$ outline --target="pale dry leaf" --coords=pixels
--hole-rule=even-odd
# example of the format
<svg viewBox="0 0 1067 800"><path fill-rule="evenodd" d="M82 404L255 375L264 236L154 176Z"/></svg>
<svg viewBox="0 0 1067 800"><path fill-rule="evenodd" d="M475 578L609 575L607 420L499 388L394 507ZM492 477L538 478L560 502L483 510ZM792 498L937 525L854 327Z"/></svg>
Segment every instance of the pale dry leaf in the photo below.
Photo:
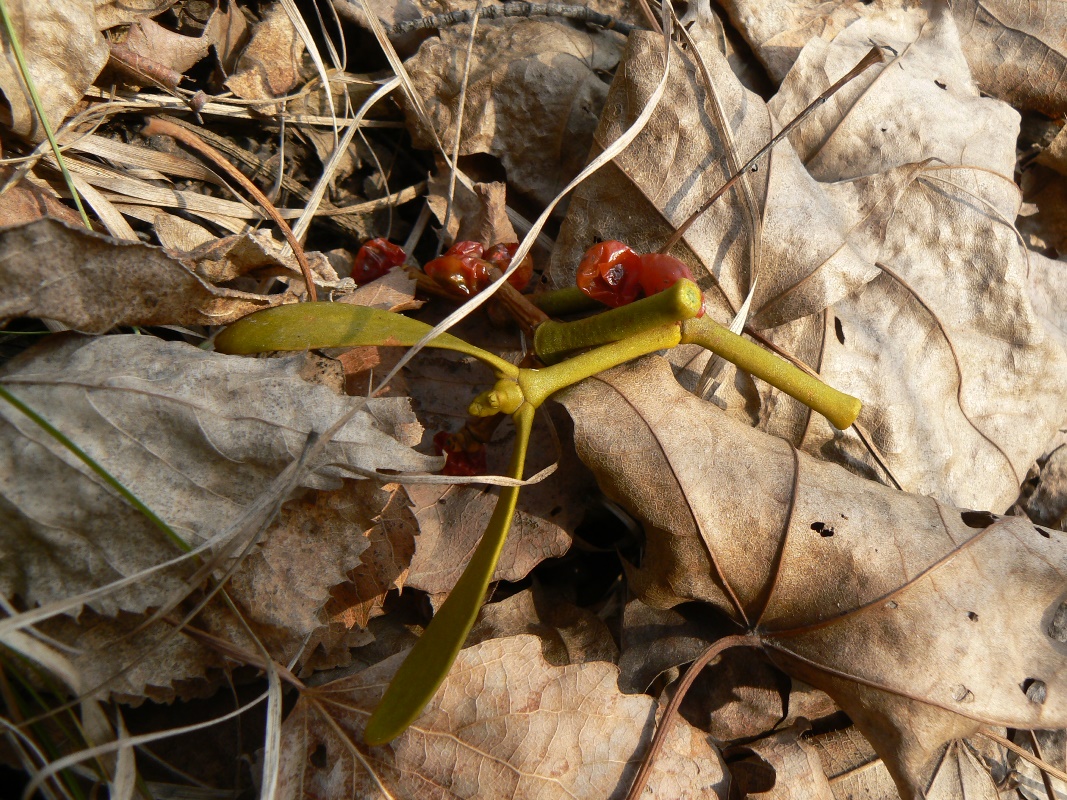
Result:
<svg viewBox="0 0 1067 800"><path fill-rule="evenodd" d="M192 265L195 272L204 279L213 283L223 283L244 275L252 274L257 277L282 276L289 278L301 278L301 270L294 256L283 252L284 247L269 231L261 230L238 235L224 237L204 243L191 252L181 253L181 258ZM354 283L340 279L325 255L318 252L307 252L307 256L316 285L326 289L351 289Z"/></svg>
<svg viewBox="0 0 1067 800"><path fill-rule="evenodd" d="M1036 765L1014 754L1010 754L1011 766L1018 784L1018 793L1026 800L1050 800L1040 770ZM1054 731L1038 731L1034 732L1038 745L1038 751L1043 761L1060 770L1067 768L1067 760L1065 750L1065 741L1067 734L1063 729ZM1048 775L1052 787L1054 800L1064 800L1067 796L1067 783ZM1034 753L1034 745L1029 732L1016 732L1013 738L1024 750Z"/></svg>
<svg viewBox="0 0 1067 800"><path fill-rule="evenodd" d="M309 432L323 430L352 408L361 408L311 467L303 483L316 488L338 487L340 477L374 473L379 469L420 472L436 468L441 460L418 454L393 438L398 428L405 443L413 442L403 425L414 420L405 400L344 398L298 378L304 356L265 360L224 356L147 336L113 336L90 340L69 336L52 338L7 364L2 379L6 388L62 430L192 545L201 544L233 521L304 448ZM160 531L55 440L14 408L3 407L4 539L0 592L34 604L65 598L137 572L178 555ZM145 610L179 587L180 576L161 576L131 586L92 605L103 613Z"/></svg>
<svg viewBox="0 0 1067 800"><path fill-rule="evenodd" d="M818 754L836 800L851 800L859 798L895 800L899 796L891 775L870 744L853 725L846 728L810 736L809 742Z"/></svg>
<svg viewBox="0 0 1067 800"><path fill-rule="evenodd" d="M994 762L987 761L968 741L956 740L948 744L924 796L930 800L1000 800L1001 796L998 785L1007 775L1003 754ZM976 737L979 742L984 740Z"/></svg>
<svg viewBox="0 0 1067 800"><path fill-rule="evenodd" d="M301 70L305 47L292 22L280 3L274 3L260 22L254 25L249 43L243 50L237 63L237 70L224 84L241 99L267 101L288 93L302 81ZM276 114L282 109L275 103L265 103L258 109L264 114Z"/></svg>
<svg viewBox="0 0 1067 800"><path fill-rule="evenodd" d="M416 299L415 294L417 280L403 269L392 269L385 275L359 287L353 292L338 299L338 301L397 313L420 308L424 304L423 300ZM351 258L347 264L351 269Z"/></svg>
<svg viewBox="0 0 1067 800"><path fill-rule="evenodd" d="M1062 77L1067 61L1067 16L1059 3L1019 3L1012 0L959 0L949 3L914 3L907 0L845 0L839 3L822 0L728 0L724 4L732 20L776 82L782 80L805 45L816 38L829 41L859 18L878 15L900 19L909 17L920 22L949 6L961 39L965 56L983 92L1020 108L1037 109L1052 117L1067 112L1067 88Z"/></svg>
<svg viewBox="0 0 1067 800"><path fill-rule="evenodd" d="M175 4L178 0L95 0L96 21L99 30L103 31L119 25L128 24L145 17L149 18L157 16Z"/></svg>
<svg viewBox="0 0 1067 800"><path fill-rule="evenodd" d="M607 88L597 73L610 70L618 63L621 39L618 34L589 32L544 19L523 19L480 23L473 50L459 154L488 153L500 159L507 173L509 185L545 207L584 165ZM406 65L446 151L452 153L457 133L455 128L469 25L439 31L440 38L428 39ZM431 143L408 108L409 124L418 146L426 148Z"/></svg>
<svg viewBox="0 0 1067 800"><path fill-rule="evenodd" d="M283 295L266 296L216 287L199 277L187 263L158 247L132 242L123 242L48 218L6 229L0 237L0 278L6 290L0 309L0 318L46 317L87 333L104 333L117 326L180 325L223 325L259 309L277 305Z"/></svg>
<svg viewBox="0 0 1067 800"><path fill-rule="evenodd" d="M828 693L867 735L889 767L904 798L915 796L931 780L935 755L949 742L988 724L1020 728L1059 727L1067 717L1067 648L1061 628L1049 625L1067 596L1067 538L1021 519L952 508L930 498L891 490L798 452L782 440L743 426L678 387L663 359L647 358L587 381L559 395L576 421L575 440L579 453L596 473L605 492L650 525L645 561L633 582L645 602L666 607L691 599L711 603L757 634L763 649L782 670ZM922 653L922 659L900 657L903 652Z"/></svg>
<svg viewBox="0 0 1067 800"><path fill-rule="evenodd" d="M368 747L361 742L363 726L400 661L397 656L355 675L306 691L283 725L281 798L391 795L395 797L486 798L622 797L649 740L655 702L641 695L621 695L616 686L617 668L601 661L555 668L544 660L537 637L524 635L490 640L462 650L447 679L418 722L386 747ZM658 762L647 797L663 798L725 798L728 781L720 756L703 733L682 722L676 725Z"/></svg>
<svg viewBox="0 0 1067 800"><path fill-rule="evenodd" d="M107 63L109 51L106 39L98 32L92 0L15 0L7 3L7 12L10 16L44 110L53 131L57 130ZM11 132L35 142L45 139L45 130L37 116L6 35L0 43L0 89L6 102L0 117Z"/></svg>
<svg viewBox="0 0 1067 800"><path fill-rule="evenodd" d="M767 800L834 800L834 796L816 749L801 736L810 727L806 724L783 729L747 745L728 752L732 772L744 788L746 783L744 768L733 760L743 755L749 763L748 771L758 773L763 772L769 767L773 774L773 786L764 791L748 789L749 793L758 792L761 798Z"/></svg>

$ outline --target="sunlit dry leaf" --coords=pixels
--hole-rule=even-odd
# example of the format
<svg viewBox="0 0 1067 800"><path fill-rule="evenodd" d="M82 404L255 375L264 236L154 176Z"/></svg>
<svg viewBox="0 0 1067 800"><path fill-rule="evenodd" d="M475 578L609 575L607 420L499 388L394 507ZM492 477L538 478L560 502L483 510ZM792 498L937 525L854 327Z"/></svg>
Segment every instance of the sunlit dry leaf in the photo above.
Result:
<svg viewBox="0 0 1067 800"><path fill-rule="evenodd" d="M870 744L853 725L845 728L811 736L809 742L819 756L825 774L830 781L834 797L838 800L849 800L856 797L883 798L894 798L898 796L896 787L887 769Z"/></svg>
<svg viewBox="0 0 1067 800"><path fill-rule="evenodd" d="M282 255L283 245L267 231L254 231L246 234L223 237L201 245L191 252L181 254L183 260L192 264L196 273L207 280L216 283L222 283L253 272L259 277L283 275L289 278L300 278L301 272L298 264L292 254ZM344 282L340 280L326 256L317 252L306 253L317 286L335 289L352 287L351 281Z"/></svg>
<svg viewBox="0 0 1067 800"><path fill-rule="evenodd" d="M1067 62L1067 21L1060 3L1018 3L1011 0L956 0L950 4L954 28L958 29L966 57L983 92L1022 108L1037 109L1052 117L1067 112L1067 87L1062 78ZM857 19L868 16L886 15L920 24L947 4L912 3L907 0L847 0L831 3L820 0L728 0L724 4L738 28L776 81L780 81L792 66L800 50L812 39L830 40Z"/></svg>
<svg viewBox="0 0 1067 800"><path fill-rule="evenodd" d="M178 0L94 0L98 29L102 31L118 25L127 24L146 17L155 17L175 4Z"/></svg>
<svg viewBox="0 0 1067 800"><path fill-rule="evenodd" d="M766 800L834 800L834 795L815 748L800 736L808 726L787 728L729 753L732 774L737 778L746 794L758 794ZM767 778L774 780L772 787L763 788ZM740 764L735 760L742 755L746 756ZM747 785L751 780L756 786Z"/></svg>
<svg viewBox="0 0 1067 800"><path fill-rule="evenodd" d="M276 3L271 7L262 20L254 26L249 44L243 50L237 64L237 71L224 84L239 97L249 100L269 100L288 93L301 81L301 65L305 47L283 7ZM277 113L276 104L266 103L260 110L268 114Z"/></svg>
<svg viewBox="0 0 1067 800"><path fill-rule="evenodd" d="M58 219L73 227L82 227L83 223L77 213L59 199L53 189L46 184L40 185L29 179L23 179L0 195L0 226L9 226L25 224L46 217Z"/></svg>
<svg viewBox="0 0 1067 800"><path fill-rule="evenodd" d="M440 173L430 178L427 202L439 221L444 224L447 215L449 224L448 231L449 241L476 241L488 245L504 242L517 242L518 238L506 213L506 184L501 182L475 183L472 192L457 181L454 194L451 216L447 214L447 195L449 182L446 174Z"/></svg>
<svg viewBox="0 0 1067 800"><path fill-rule="evenodd" d="M1026 800L1048 800L1048 795L1043 778L1037 766L1014 754L1009 754L1012 769L1019 784L1018 792ZM1034 731L1041 759L1055 768L1063 770L1067 767L1065 748L1066 731L1060 730L1054 731ZM1035 749L1030 732L1016 732L1013 738L1024 750L1033 753ZM1055 800L1063 800L1067 795L1067 784L1056 778L1049 776Z"/></svg>
<svg viewBox="0 0 1067 800"><path fill-rule="evenodd" d="M400 312L417 309L423 305L424 301L415 298L416 280L403 269L392 269L384 276L358 287L354 292L338 299L339 301L394 312Z"/></svg>
<svg viewBox="0 0 1067 800"><path fill-rule="evenodd" d="M33 80L51 126L56 130L109 60L106 39L98 32L92 0L11 0L7 5ZM5 34L0 43L0 88L6 101L3 111L4 124L18 135L36 142L45 139L45 130L38 119Z"/></svg>
<svg viewBox="0 0 1067 800"><path fill-rule="evenodd" d="M46 317L88 333L104 333L118 326L180 324L224 325L256 310L276 305L282 296L266 296L218 288L196 275L189 265L160 248L138 243L122 242L50 219L44 219L24 225L5 229L0 237L0 277L6 290L0 308L0 318Z"/></svg>
<svg viewBox="0 0 1067 800"><path fill-rule="evenodd" d="M368 747L361 742L363 725L400 660L395 657L353 676L306 691L284 724L280 798L373 796L382 792L395 797L492 798L622 797L648 741L655 703L643 695L622 695L616 687L616 667L600 662L554 668L544 660L537 637L525 635L484 641L461 652L448 677L418 723L386 747ZM720 757L702 733L682 722L671 732L647 796L661 798L725 798L728 783Z"/></svg>
<svg viewBox="0 0 1067 800"><path fill-rule="evenodd" d="M220 8L213 11L207 25L200 36L188 36L169 30L147 17L141 17L131 26L127 37L123 43L131 52L162 64L179 73L184 73L206 56L212 48L216 49L225 65L246 37L248 24L236 3L229 3L225 10Z"/></svg>
<svg viewBox="0 0 1067 800"><path fill-rule="evenodd" d="M473 51L460 144L460 154L487 153L497 156L506 168L509 184L545 206L583 167L607 88L597 72L611 70L618 62L621 37L613 33L591 33L539 18L480 23ZM441 30L438 38L428 39L406 65L447 152L452 153L469 26ZM411 115L410 127L420 147L429 148L432 142Z"/></svg>
<svg viewBox="0 0 1067 800"><path fill-rule="evenodd" d="M49 419L194 546L230 524L303 449L310 430L324 430L349 409L364 407L328 446L303 483L320 489L339 486L339 476L357 477L382 468L403 472L433 470L440 461L407 449L419 436L403 426L414 420L405 400L343 398L320 386L308 385L297 376L304 357L262 360L220 356L177 342L167 343L148 336L113 336L90 340L70 336L52 338L8 364L2 378L7 389ZM175 557L179 552L154 525L129 506L66 449L14 408L4 405L3 448L4 540L0 591L33 604L68 597ZM92 605L108 615L120 609L138 612L156 604L177 586L177 576L157 575ZM322 600L334 573L325 573ZM403 443L394 440L398 427Z"/></svg>
<svg viewBox="0 0 1067 800"><path fill-rule="evenodd" d="M891 490L799 453L787 443L734 422L714 406L689 395L672 380L667 362L651 357L591 379L564 393L561 398L575 419L575 444L607 493L650 524L645 560L633 583L646 602L667 607L691 599L711 603L757 634L763 650L783 670L827 692L861 728L891 769L903 797L911 797L928 785L936 766L933 760L947 742L972 734L984 724L1021 728L1061 727L1067 719L1067 665L1063 628L1050 624L1067 596L1067 538L1022 519L954 509L931 498Z"/></svg>

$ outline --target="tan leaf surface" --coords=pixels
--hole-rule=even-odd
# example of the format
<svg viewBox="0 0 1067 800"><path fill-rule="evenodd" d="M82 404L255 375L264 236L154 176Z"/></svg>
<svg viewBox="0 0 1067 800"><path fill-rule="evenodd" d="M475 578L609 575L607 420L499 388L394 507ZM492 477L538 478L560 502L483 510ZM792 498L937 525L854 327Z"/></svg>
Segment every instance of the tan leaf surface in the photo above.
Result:
<svg viewBox="0 0 1067 800"><path fill-rule="evenodd" d="M1067 63L1067 17L1060 3L1020 3L1013 0L955 0L951 5L954 27L958 29L966 57L983 92L1025 109L1037 109L1052 117L1067 112L1067 89L1062 76ZM857 19L868 16L883 15L924 21L936 4L911 3L906 0L847 0L830 3L820 0L727 0L725 5L733 21L776 81L780 81L792 66L803 45L818 37L828 41Z"/></svg>
<svg viewBox="0 0 1067 800"><path fill-rule="evenodd" d="M580 455L595 471L605 491L650 525L646 558L636 584L646 602L667 607L689 599L711 602L758 635L764 651L785 671L827 692L852 717L888 764L904 797L914 796L932 777L934 755L948 742L973 733L984 724L1023 728L1062 726L1067 716L1067 663L1061 627L1049 625L1064 600L1067 583L1067 543L1062 534L1035 527L1023 519L953 509L933 499L893 491L797 452L787 443L734 422L714 406L694 398L672 382L667 362L652 357L584 382L561 396L576 422L575 439Z"/></svg>
<svg viewBox="0 0 1067 800"><path fill-rule="evenodd" d="M63 221L72 226L79 227L83 225L78 214L61 202L51 187L38 185L30 180L23 179L0 195L0 226L4 227L28 223L46 217L52 217ZM4 181L9 177L9 171L5 170Z"/></svg>
<svg viewBox="0 0 1067 800"><path fill-rule="evenodd" d="M94 0L98 28L102 31L118 25L127 24L145 17L155 17L175 4L178 0Z"/></svg>
<svg viewBox="0 0 1067 800"><path fill-rule="evenodd" d="M523 635L486 641L462 651L442 687L416 725L387 746L370 748L361 743L363 725L400 660L395 657L353 676L306 691L283 725L281 798L388 796L430 798L507 798L622 797L649 739L655 703L643 695L621 695L616 686L617 668L602 661L556 668L545 661L537 637ZM657 764L647 796L667 799L725 797L728 783L720 757L703 733L682 722L676 725Z"/></svg>
<svg viewBox="0 0 1067 800"><path fill-rule="evenodd" d="M132 52L162 64L179 73L184 73L207 55L212 48L216 48L225 64L230 53L244 40L248 26L244 16L236 3L230 3L227 8L213 11L207 25L200 36L188 36L167 29L147 17L141 17L131 26L124 44Z"/></svg>
<svg viewBox="0 0 1067 800"><path fill-rule="evenodd" d="M853 725L842 730L836 730L813 736L808 740L818 754L825 774L830 781L834 797L838 800L850 800L854 798L886 798L892 800L898 796L897 789L887 769L870 744Z"/></svg>
<svg viewBox="0 0 1067 800"><path fill-rule="evenodd" d="M811 117L787 143L780 144L753 183L763 217L762 255L749 322L778 346L819 372L825 381L864 400L862 423L901 487L965 506L1003 510L1015 499L1022 476L1067 413L1067 357L1031 306L1027 285L1028 257L1010 225L1019 205L1018 189L1010 182L1018 115L1006 105L980 97L969 78L950 17L915 26L913 18L884 16L859 20L832 43L813 40L769 106L780 127L863 56L872 40L890 43L902 55L891 64L870 69ZM569 281L583 249L597 238L622 238L639 250L655 249L724 178L719 137L697 112L704 99L694 67L685 61L648 127L629 149L577 191L553 258L552 276L557 285ZM812 452L850 465L865 474L890 480L855 432L843 434L793 399L737 375L720 395L731 413ZM728 323L747 291L751 279L747 229L738 199L730 194L691 228L675 252L687 260L718 307L711 313ZM659 54L651 38L634 36L597 135L605 143L635 116L650 91ZM770 125L767 109L733 80L722 59L709 49L704 55L742 158L766 141ZM690 352L671 357L692 372L682 380L693 387L706 356Z"/></svg>
<svg viewBox="0 0 1067 800"><path fill-rule="evenodd" d="M117 326L179 324L225 325L253 311L277 304L283 295L266 296L215 287L196 275L191 266L160 248L138 243L122 242L50 219L44 219L24 225L5 229L0 237L0 280L6 288L0 307L0 318L37 317L50 318L87 333L104 333Z"/></svg>
<svg viewBox="0 0 1067 800"><path fill-rule="evenodd" d="M782 730L740 749L733 757L747 752L749 762L755 761L754 756L763 761L764 771L768 766L773 770L774 784L769 790L749 789L752 793L758 792L765 800L834 800L834 796L816 749L801 737L807 725ZM735 764L731 758L732 772L743 787L746 783L744 766Z"/></svg>
<svg viewBox="0 0 1067 800"><path fill-rule="evenodd" d="M304 45L281 3L276 3L270 7L263 19L253 27L249 43L242 52L237 64L237 71L224 84L239 97L249 100L269 100L287 93L301 81L301 65L305 49ZM276 113L276 104L266 104L259 109L264 113Z"/></svg>
<svg viewBox="0 0 1067 800"><path fill-rule="evenodd" d="M509 185L532 197L537 204L546 206L584 165L607 89L597 72L613 69L618 62L620 37L613 33L586 32L545 19L523 19L480 23L474 46L460 140L460 154L488 153L498 157L506 168ZM406 65L447 153L453 150L469 26L441 29L438 38L427 39ZM409 125L420 147L430 149L434 143L421 128L409 108Z"/></svg>
<svg viewBox="0 0 1067 800"><path fill-rule="evenodd" d="M112 336L93 339L54 337L9 363L2 374L6 388L60 428L191 544L201 543L233 521L303 449L310 430L324 430L349 409L363 407L327 448L303 483L317 488L337 488L340 478L378 470L423 471L437 467L441 461L410 451L413 417L405 400L344 398L298 378L304 357L258 360L217 355L180 343L166 343L149 336ZM2 453L4 516L1 535L0 591L31 604L67 597L177 556L176 547L55 440L12 407L5 405ZM92 605L103 613L145 610L176 588L175 579L164 575L129 587ZM319 565L320 598L325 603L329 583L340 581L338 565L325 573Z"/></svg>
<svg viewBox="0 0 1067 800"><path fill-rule="evenodd" d="M38 94L53 130L57 129L107 63L109 50L106 40L98 31L92 0L13 0L7 7ZM7 127L16 134L35 142L45 139L45 132L38 119L9 44L6 34L0 43L0 89L6 101L2 116Z"/></svg>

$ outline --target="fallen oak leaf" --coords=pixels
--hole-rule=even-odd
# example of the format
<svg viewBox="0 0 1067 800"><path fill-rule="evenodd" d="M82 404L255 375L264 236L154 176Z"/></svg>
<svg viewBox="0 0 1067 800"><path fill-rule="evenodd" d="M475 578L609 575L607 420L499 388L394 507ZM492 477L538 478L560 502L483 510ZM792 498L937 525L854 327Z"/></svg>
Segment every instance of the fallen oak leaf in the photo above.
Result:
<svg viewBox="0 0 1067 800"><path fill-rule="evenodd" d="M1067 537L1020 519L954 509L929 498L896 492L798 452L787 443L739 424L677 386L665 361L651 357L588 380L558 395L575 419L575 444L608 495L648 523L647 558L635 581L645 602L665 607L693 599L714 604L750 631L771 660L787 672L827 692L854 720L886 762L904 798L918 796L930 785L934 756L951 740L967 737L986 725L1026 728L1062 727L1067 719L1067 648L1061 629L1051 624L1067 599Z"/></svg>

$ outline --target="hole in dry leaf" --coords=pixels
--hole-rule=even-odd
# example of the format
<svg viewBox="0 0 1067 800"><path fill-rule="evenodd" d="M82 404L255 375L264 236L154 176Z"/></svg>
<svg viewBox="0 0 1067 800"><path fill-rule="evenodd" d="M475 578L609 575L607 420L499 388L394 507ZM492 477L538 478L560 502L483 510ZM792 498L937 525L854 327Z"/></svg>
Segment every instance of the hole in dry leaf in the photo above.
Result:
<svg viewBox="0 0 1067 800"><path fill-rule="evenodd" d="M973 702L974 696L971 691L961 684L958 684L953 691L953 698L956 702L965 703Z"/></svg>
<svg viewBox="0 0 1067 800"><path fill-rule="evenodd" d="M885 133L887 132L887 128L881 128L881 132Z"/></svg>
<svg viewBox="0 0 1067 800"><path fill-rule="evenodd" d="M816 522L811 524L811 529L819 533L824 537L832 537L836 530L831 526L822 522Z"/></svg>
<svg viewBox="0 0 1067 800"><path fill-rule="evenodd" d="M1029 701L1036 704L1044 704L1047 698L1047 687L1044 681L1032 678L1028 678L1020 685Z"/></svg>
<svg viewBox="0 0 1067 800"><path fill-rule="evenodd" d="M1035 527L1035 529L1042 537L1047 539L1051 537L1051 533L1047 530L1043 529L1039 527Z"/></svg>
<svg viewBox="0 0 1067 800"><path fill-rule="evenodd" d="M947 89L947 84L943 82L936 80L934 81L935 85L939 87L940 89L945 90Z"/></svg>
<svg viewBox="0 0 1067 800"><path fill-rule="evenodd" d="M841 344L845 344L845 336L842 323L839 318L835 317L834 320L834 324L836 337Z"/></svg>
<svg viewBox="0 0 1067 800"><path fill-rule="evenodd" d="M967 613L968 620L972 622L978 621L978 614L972 611Z"/></svg>
<svg viewBox="0 0 1067 800"><path fill-rule="evenodd" d="M998 516L987 511L975 511L970 510L961 512L961 520L969 527L979 529L984 529L997 522Z"/></svg>
<svg viewBox="0 0 1067 800"><path fill-rule="evenodd" d="M1067 643L1067 600L1060 603L1047 629L1048 636L1056 641Z"/></svg>
<svg viewBox="0 0 1067 800"><path fill-rule="evenodd" d="M895 609L899 606L898 605L895 601L888 601L886 604L886 608L891 609Z"/></svg>
<svg viewBox="0 0 1067 800"><path fill-rule="evenodd" d="M309 760L312 765L318 769L325 769L328 765L328 754L327 747L323 744L321 742L309 756Z"/></svg>

